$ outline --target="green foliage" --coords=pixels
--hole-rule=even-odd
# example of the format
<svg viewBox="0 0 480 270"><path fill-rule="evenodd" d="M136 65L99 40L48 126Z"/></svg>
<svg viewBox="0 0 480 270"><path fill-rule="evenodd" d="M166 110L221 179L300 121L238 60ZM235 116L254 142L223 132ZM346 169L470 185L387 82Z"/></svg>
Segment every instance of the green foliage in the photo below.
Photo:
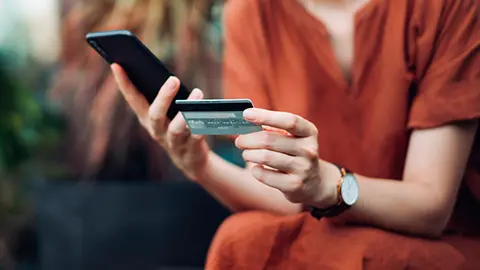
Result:
<svg viewBox="0 0 480 270"><path fill-rule="evenodd" d="M48 103L44 101L42 93L37 93L28 85L26 76L18 73L15 69L9 68L9 59L6 54L0 53L0 172L7 173L15 171L26 162L28 162L37 152L40 149L53 144L58 141L63 124L60 118L48 107Z"/></svg>
<svg viewBox="0 0 480 270"><path fill-rule="evenodd" d="M49 178L51 173L58 174L58 167L62 168L54 159L54 154L58 147L64 128L64 123L62 118L52 110L45 98L44 91L33 88L31 84L38 85L38 81L32 79L31 75L35 73L35 69L32 65L27 68L21 68L15 65L15 61L6 54L0 51L0 225L6 217L12 215L25 214L29 207L28 183L35 177Z"/></svg>

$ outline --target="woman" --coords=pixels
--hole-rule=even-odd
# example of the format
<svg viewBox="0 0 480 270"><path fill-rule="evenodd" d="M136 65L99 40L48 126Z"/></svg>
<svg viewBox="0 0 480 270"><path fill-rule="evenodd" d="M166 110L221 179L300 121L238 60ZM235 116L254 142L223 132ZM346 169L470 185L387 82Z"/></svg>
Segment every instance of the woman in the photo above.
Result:
<svg viewBox="0 0 480 270"><path fill-rule="evenodd" d="M479 229L480 141L477 133L480 110L479 2L475 0L389 0L351 1L231 0L226 6L225 89L227 98L251 98L258 109L245 111L245 118L252 122L288 132L265 131L236 137L235 142L249 166L246 170L229 164L211 152L203 137L190 134L181 115L170 122L166 120L165 113L180 83L173 77L164 85L155 102L150 106L128 81L119 65L111 66L122 93L151 135L166 149L177 166L189 177L204 187L232 210L246 212L234 215L221 226L212 244L206 269L480 269L477 257L480 251ZM194 90L190 99L202 99L202 91Z"/></svg>

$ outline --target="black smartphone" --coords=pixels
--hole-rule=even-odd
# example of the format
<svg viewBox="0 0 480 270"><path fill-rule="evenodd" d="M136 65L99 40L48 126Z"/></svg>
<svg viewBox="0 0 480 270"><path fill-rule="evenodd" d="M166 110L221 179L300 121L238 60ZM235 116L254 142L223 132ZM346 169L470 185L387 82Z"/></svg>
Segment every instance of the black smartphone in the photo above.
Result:
<svg viewBox="0 0 480 270"><path fill-rule="evenodd" d="M133 84L146 98L150 104L154 101L160 89L169 77L174 75L134 34L127 30L113 30L115 31L93 32L87 34L86 39L90 46L94 49L110 64L117 63L124 69L128 77ZM175 101L187 99L191 92L182 82L180 88L169 109L167 115L172 120L179 111Z"/></svg>

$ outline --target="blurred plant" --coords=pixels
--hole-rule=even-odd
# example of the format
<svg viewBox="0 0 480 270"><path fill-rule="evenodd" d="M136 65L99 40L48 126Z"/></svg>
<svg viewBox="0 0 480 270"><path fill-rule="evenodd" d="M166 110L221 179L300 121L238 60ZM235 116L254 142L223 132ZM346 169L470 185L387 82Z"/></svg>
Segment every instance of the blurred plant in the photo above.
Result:
<svg viewBox="0 0 480 270"><path fill-rule="evenodd" d="M60 64L50 93L53 100L60 104L67 117L68 127L68 160L75 173L83 179L112 179L116 180L151 179L161 179L166 168L166 157L159 148L143 131L119 94L108 67L104 62L87 44L84 39L86 32L119 29L128 29L134 33L188 85L208 89L207 96L211 97L220 96L220 62L221 48L219 23L220 19L218 11L224 0L88 0L78 1L64 0L65 8L62 37L63 43Z"/></svg>
<svg viewBox="0 0 480 270"><path fill-rule="evenodd" d="M44 155L50 153L59 140L62 128L62 120L47 105L41 94L37 95L27 83L28 79L15 68L14 61L5 53L0 52L0 223L5 215L20 212L24 210L25 199L22 195L23 180L28 173L39 174L38 169L44 170L47 165Z"/></svg>

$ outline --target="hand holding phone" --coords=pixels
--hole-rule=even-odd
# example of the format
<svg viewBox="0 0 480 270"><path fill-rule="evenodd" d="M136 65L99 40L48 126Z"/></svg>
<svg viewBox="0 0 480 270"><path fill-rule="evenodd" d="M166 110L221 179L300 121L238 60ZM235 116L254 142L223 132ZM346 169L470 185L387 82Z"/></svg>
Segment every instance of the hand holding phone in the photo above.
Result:
<svg viewBox="0 0 480 270"><path fill-rule="evenodd" d="M113 31L109 32L91 33L86 37L89 43L111 66L117 83L126 100L150 135L167 151L175 165L191 179L196 180L204 168L209 156L210 150L203 136L198 134L192 134L188 128L184 118L179 113L179 106L174 100L199 100L203 99L203 93L197 89L191 92L135 37L129 31Z"/></svg>
<svg viewBox="0 0 480 270"><path fill-rule="evenodd" d="M186 176L193 180L198 180L198 176L203 169L209 156L210 150L203 136L191 134L183 117L179 114L171 120L167 117L167 113L179 89L180 81L174 77L170 77L158 92L158 95L151 104L146 99L136 88L127 76L125 71L118 64L113 64L112 69L115 79L125 99L137 116L140 122L149 133L153 139L159 143L167 152L175 165L184 172ZM203 98L203 94L201 90L195 89L191 93L187 100L199 100Z"/></svg>

